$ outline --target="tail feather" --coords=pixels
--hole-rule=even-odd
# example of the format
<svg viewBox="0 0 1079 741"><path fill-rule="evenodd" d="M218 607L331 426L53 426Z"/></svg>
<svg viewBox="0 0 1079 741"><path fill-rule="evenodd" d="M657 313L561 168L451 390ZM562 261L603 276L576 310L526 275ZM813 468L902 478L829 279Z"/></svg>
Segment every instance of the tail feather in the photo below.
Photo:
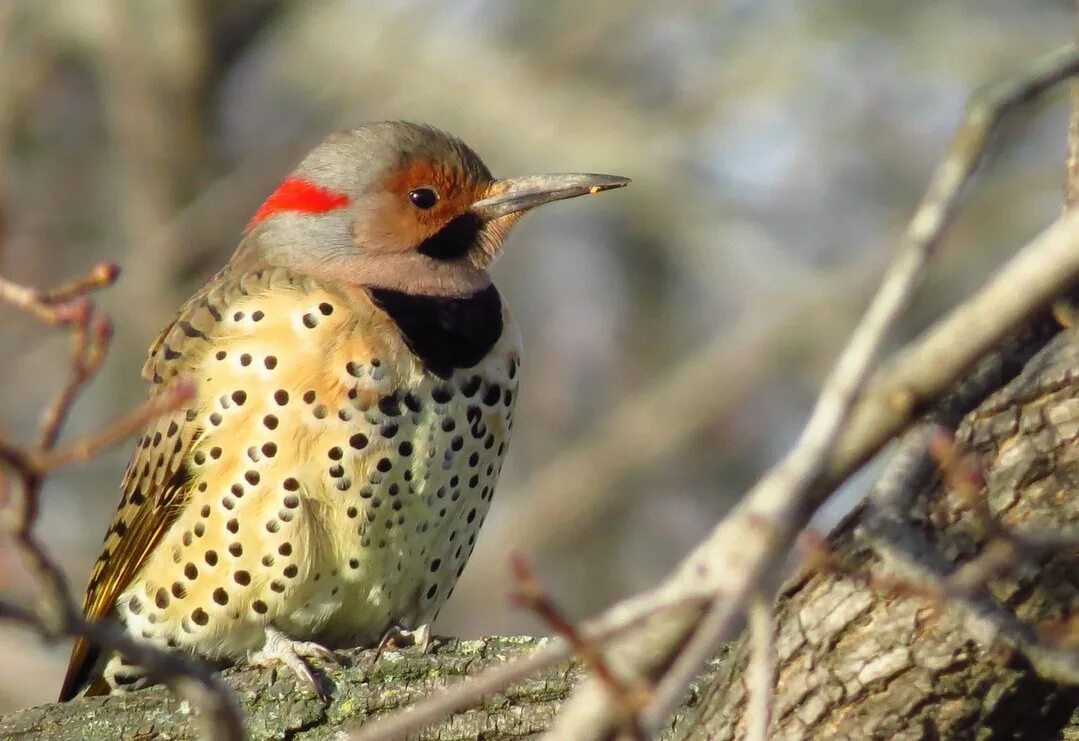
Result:
<svg viewBox="0 0 1079 741"><path fill-rule="evenodd" d="M76 641L59 696L58 701L65 702L79 696L91 696L109 694L110 688L103 676L103 665L101 649L80 636Z"/></svg>

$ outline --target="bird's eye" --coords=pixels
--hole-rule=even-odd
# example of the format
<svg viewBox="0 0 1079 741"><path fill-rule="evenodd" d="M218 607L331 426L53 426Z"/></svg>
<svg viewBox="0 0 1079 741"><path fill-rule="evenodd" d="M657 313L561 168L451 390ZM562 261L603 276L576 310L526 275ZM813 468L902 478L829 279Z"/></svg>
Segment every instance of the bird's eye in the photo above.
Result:
<svg viewBox="0 0 1079 741"><path fill-rule="evenodd" d="M427 210L431 208L438 202L438 194L432 188L418 188L409 191L409 198L412 204L421 209Z"/></svg>

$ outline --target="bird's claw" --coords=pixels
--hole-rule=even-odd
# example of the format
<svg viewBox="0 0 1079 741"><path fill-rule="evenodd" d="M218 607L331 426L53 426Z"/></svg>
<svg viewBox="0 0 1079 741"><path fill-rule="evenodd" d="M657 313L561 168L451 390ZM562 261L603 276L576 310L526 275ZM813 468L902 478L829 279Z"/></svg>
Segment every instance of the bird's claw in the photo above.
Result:
<svg viewBox="0 0 1079 741"><path fill-rule="evenodd" d="M377 645L372 664L376 664L385 650L389 648L399 648L409 646L415 646L419 648L421 654L426 654L430 647L432 640L431 628L429 623L414 629L406 629L398 625L393 626L387 630Z"/></svg>
<svg viewBox="0 0 1079 741"><path fill-rule="evenodd" d="M312 670L307 660L316 660L340 665L340 660L331 650L315 642L292 640L283 633L269 626L266 630L266 639L261 649L248 652L248 662L253 665L273 667L276 663L282 663L290 669L303 681L309 685L316 694L325 699L329 696L322 683Z"/></svg>
<svg viewBox="0 0 1079 741"><path fill-rule="evenodd" d="M421 653L426 653L430 645L432 638L430 624L424 624L418 628L409 630L397 625L391 627L383 636L378 645L380 651L386 648L394 648L410 646L416 646L420 648Z"/></svg>

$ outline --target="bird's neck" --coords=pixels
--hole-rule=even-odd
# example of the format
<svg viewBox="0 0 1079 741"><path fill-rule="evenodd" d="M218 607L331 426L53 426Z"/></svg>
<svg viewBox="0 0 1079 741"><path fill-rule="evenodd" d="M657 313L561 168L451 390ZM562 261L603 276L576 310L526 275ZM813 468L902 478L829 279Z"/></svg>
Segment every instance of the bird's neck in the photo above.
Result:
<svg viewBox="0 0 1079 741"><path fill-rule="evenodd" d="M314 266L310 272L313 276L327 280L342 281L356 287L382 289L420 296L455 298L471 296L491 286L491 279L486 270L474 267L465 260L449 262L438 261L417 253L410 252L366 255L337 270L335 266L328 265Z"/></svg>
<svg viewBox="0 0 1079 741"><path fill-rule="evenodd" d="M305 247L299 240L286 243L268 240L256 230L246 236L229 263L229 272L244 272L265 267L281 267L328 283L363 289L383 289L412 295L448 298L468 297L483 291L492 285L487 269L475 265L466 258L450 261L435 259L416 252L387 252L363 251L350 242L328 249L325 244Z"/></svg>

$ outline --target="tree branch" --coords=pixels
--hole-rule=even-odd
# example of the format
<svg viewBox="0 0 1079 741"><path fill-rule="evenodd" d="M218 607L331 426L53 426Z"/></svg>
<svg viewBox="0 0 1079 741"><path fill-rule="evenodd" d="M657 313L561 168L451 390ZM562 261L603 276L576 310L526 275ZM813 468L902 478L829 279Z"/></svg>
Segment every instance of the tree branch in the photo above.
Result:
<svg viewBox="0 0 1079 741"><path fill-rule="evenodd" d="M35 533L42 487L47 475L58 467L92 457L132 433L157 416L175 408L194 391L189 383L180 382L115 422L59 451L55 450L69 411L101 364L112 338L108 319L94 314L87 292L110 285L119 274L115 266L99 265L83 276L49 291L40 291L0 278L0 301L11 304L48 325L69 328L71 336L70 376L43 413L36 444L24 447L0 435L0 521L32 577L39 593L33 609L4 600L0 601L0 616L37 632L45 639L83 636L146 668L200 709L206 737L238 741L246 735L231 697L218 678L199 662L180 654L163 651L137 640L109 621L87 623L71 597L64 574ZM13 497L8 476L18 481L18 494Z"/></svg>
<svg viewBox="0 0 1079 741"><path fill-rule="evenodd" d="M969 319L960 309L901 357L898 365L911 373L883 402L901 411L901 419L879 407L872 411L874 388L870 387L845 431L840 432L888 330L905 309L958 204L958 197L980 160L990 134L1008 111L1037 97L1079 71L1079 51L1070 46L1036 61L1027 71L976 96L910 224L903 246L821 393L818 404L794 450L762 479L661 589L682 592L699 590L702 580L715 595L716 605L698 626L688 620L682 629L638 637L627 664L639 671L660 670L665 675L645 719L651 728L658 729L703 663L733 632L753 589L770 589L792 540L838 483L910 422L912 411L939 398L964 370L1027 317L1056 296L1079 274L1079 260L1062 269L1065 279L1053 282L1050 292L1038 292L1038 302L1014 313L994 304L989 313L1007 320L979 338L963 337L971 331L969 321L957 326L956 318ZM603 737L612 725L609 702L591 685L561 713L554 733L581 738ZM1063 218L1056 248L1079 249L1079 219ZM1025 251L1002 272L1029 279L1010 286L1011 291L1032 279L1029 262L1048 257L1023 259L1039 249ZM870 409L874 423L884 422L877 437L858 427ZM1053 226L1038 241L1052 253ZM641 660L641 641L649 641L650 667ZM1002 293L999 278L980 295ZM922 363L941 360L944 354L949 358L935 370ZM977 314L981 326L995 324L987 314ZM1043 278L1050 271L1051 262L1042 264ZM946 353L941 353L940 339L949 343ZM699 578L702 566L712 578Z"/></svg>
<svg viewBox="0 0 1079 741"><path fill-rule="evenodd" d="M464 641L452 640L438 641L426 656L412 649L384 652L375 664L375 649L338 652L348 666L328 677L334 686L330 703L321 701L290 672L251 667L226 670L224 680L237 696L250 740L326 738L360 721L369 722L408 707L421 698L437 696L468 675L509 665L505 662L544 650L552 639L521 637ZM183 702L158 686L125 695L78 699L68 703L25 709L0 719L0 736L30 739L63 738L72 741L94 741L150 735L178 739L196 738L196 730ZM563 660L489 697L474 708L433 725L421 738L455 739L535 737L549 726L558 708L582 674L581 667Z"/></svg>

